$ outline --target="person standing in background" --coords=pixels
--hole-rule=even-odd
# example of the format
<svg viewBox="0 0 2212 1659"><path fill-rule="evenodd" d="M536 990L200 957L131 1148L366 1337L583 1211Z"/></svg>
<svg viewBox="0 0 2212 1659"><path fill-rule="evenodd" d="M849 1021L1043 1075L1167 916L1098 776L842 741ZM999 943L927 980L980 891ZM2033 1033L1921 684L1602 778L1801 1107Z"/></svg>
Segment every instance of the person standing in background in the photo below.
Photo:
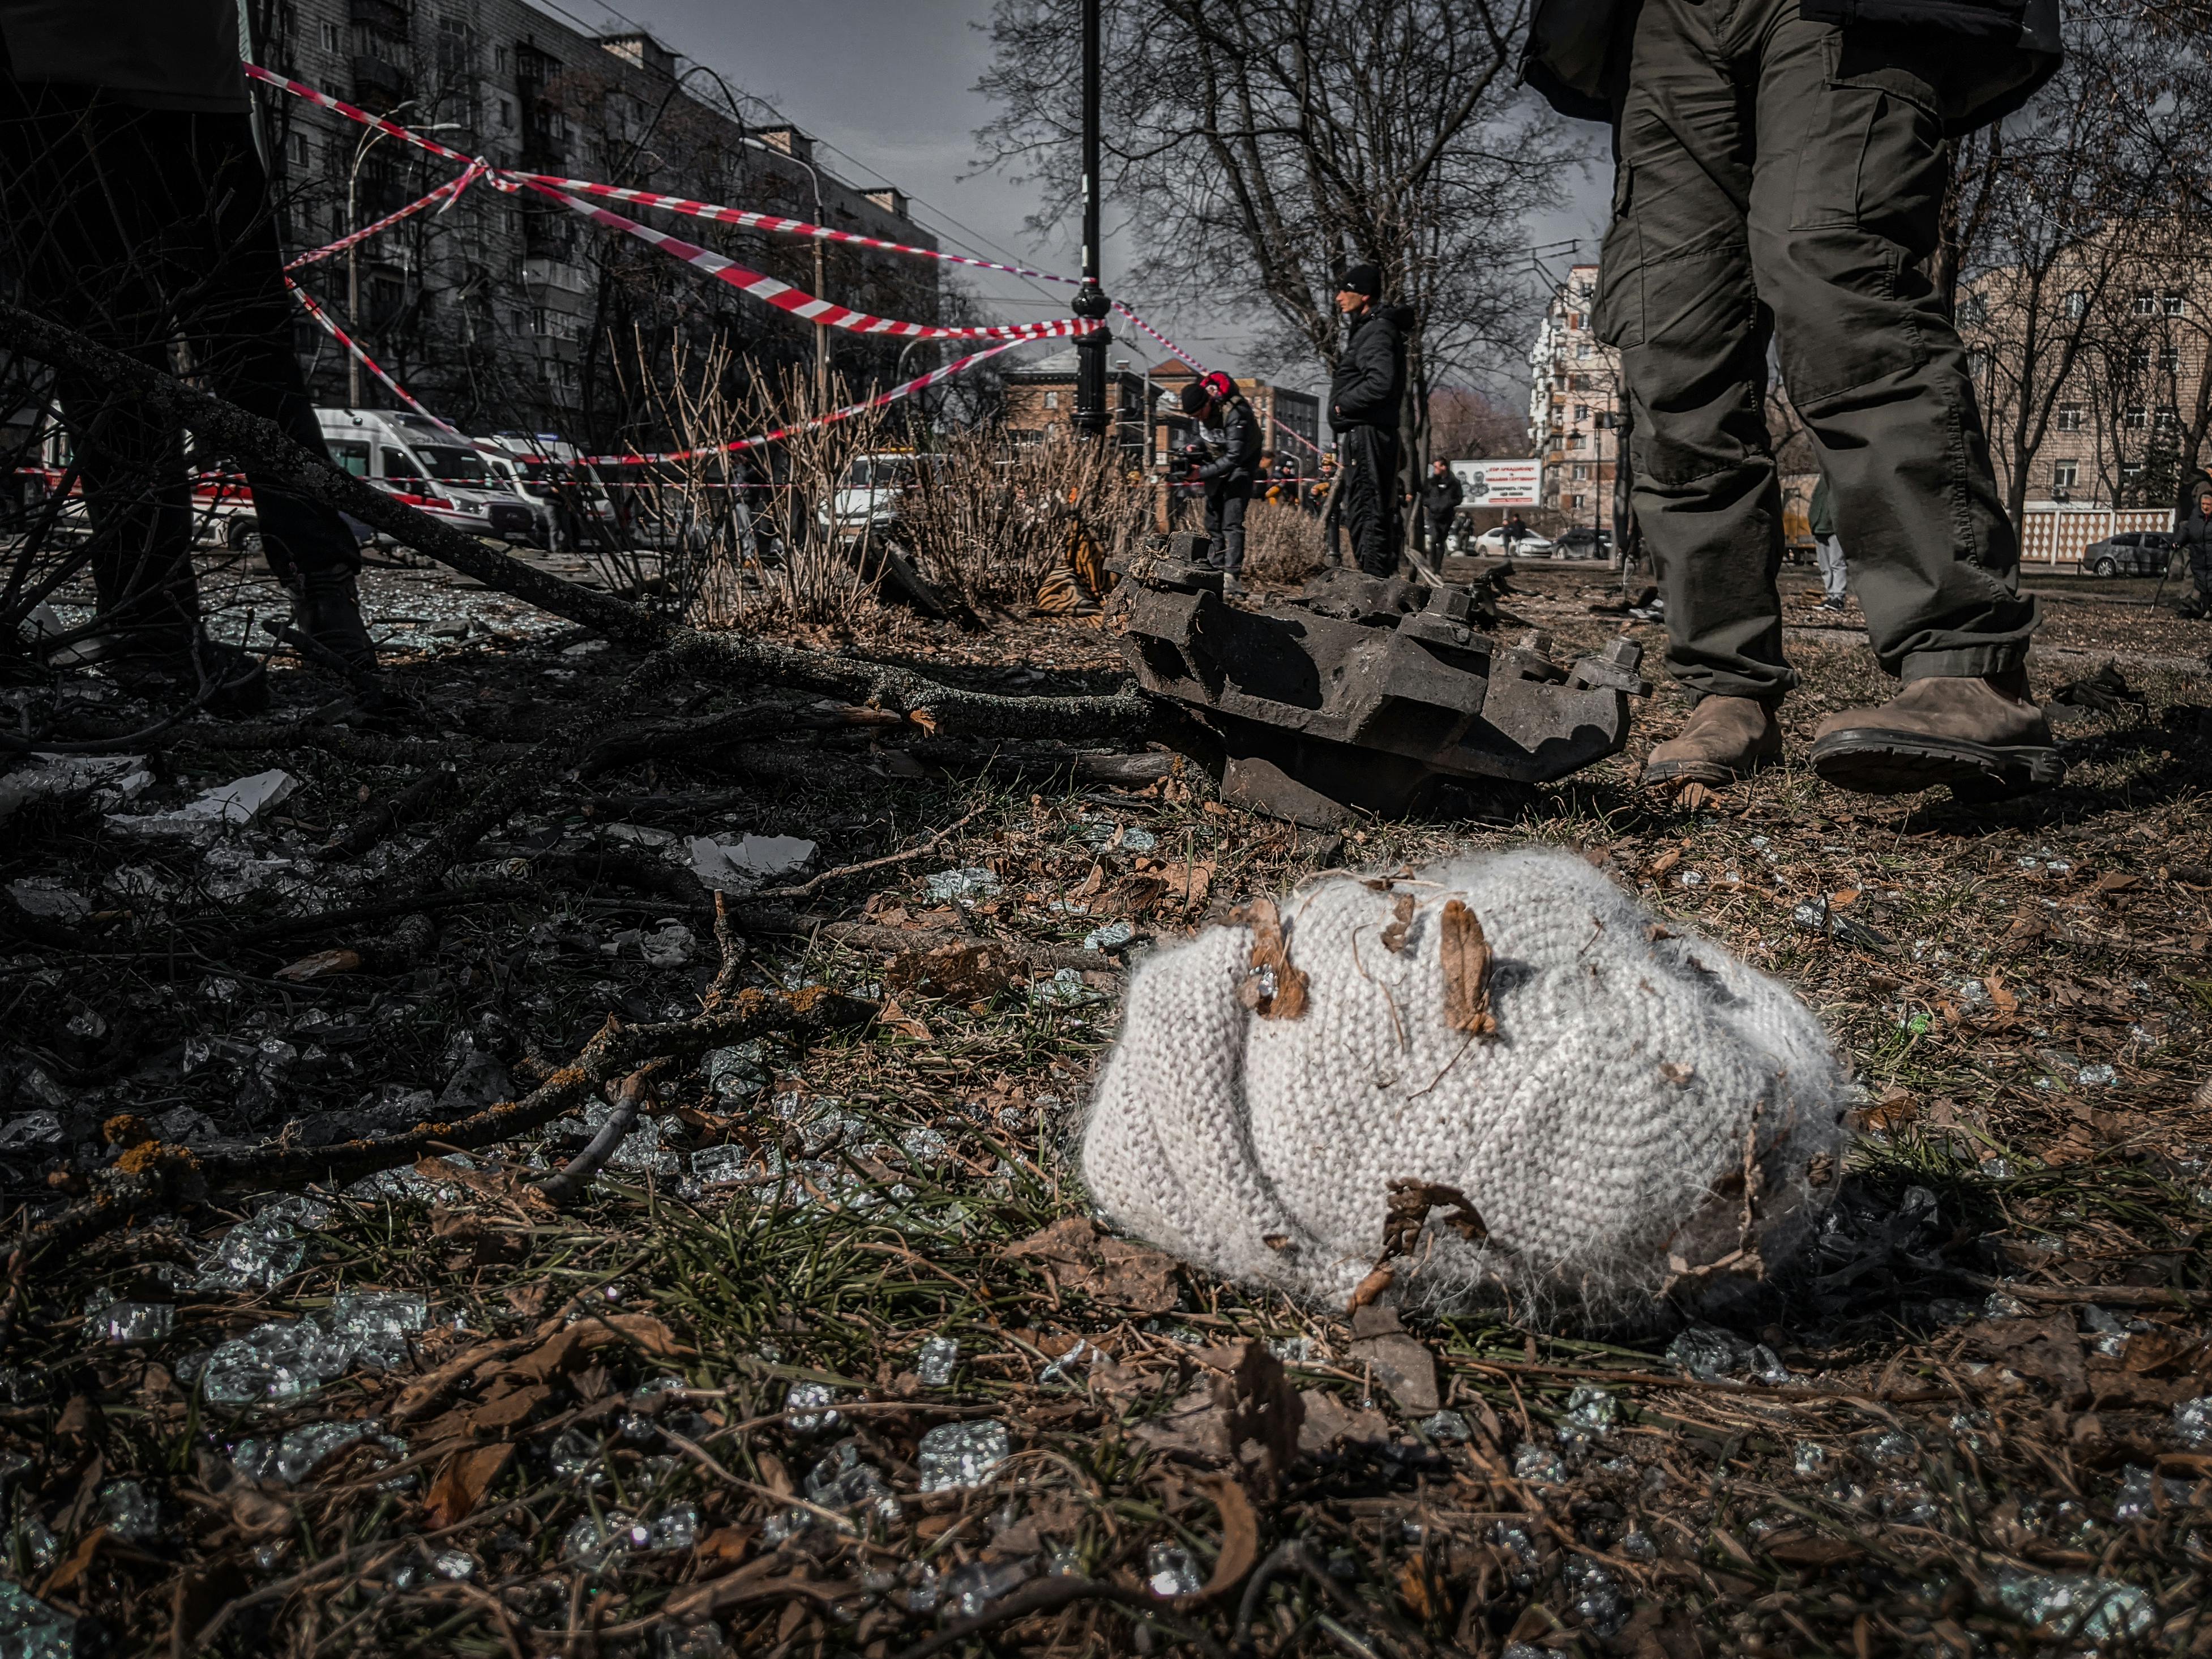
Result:
<svg viewBox="0 0 2212 1659"><path fill-rule="evenodd" d="M1377 266L1362 263L1346 270L1337 282L1336 307L1350 323L1350 332L1332 379L1329 398L1332 423L1338 435L1339 468L1333 498L1362 573L1382 579L1396 574L1401 550L1398 432L1407 376L1406 308L1380 304L1381 280Z"/></svg>
<svg viewBox="0 0 2212 1659"><path fill-rule="evenodd" d="M1847 571L1841 540L1837 534L1830 488L1824 473L1814 487L1808 510L1808 528L1815 542L1817 563L1824 583L1824 597L1817 608L1830 612L1842 612L1845 608Z"/></svg>

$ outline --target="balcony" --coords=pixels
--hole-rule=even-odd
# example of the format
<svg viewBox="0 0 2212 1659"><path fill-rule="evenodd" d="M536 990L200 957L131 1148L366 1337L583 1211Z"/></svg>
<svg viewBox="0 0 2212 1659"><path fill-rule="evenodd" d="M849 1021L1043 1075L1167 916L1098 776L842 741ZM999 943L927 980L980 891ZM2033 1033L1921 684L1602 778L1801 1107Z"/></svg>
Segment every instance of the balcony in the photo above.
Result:
<svg viewBox="0 0 2212 1659"><path fill-rule="evenodd" d="M374 56L357 55L352 60L352 101L372 112L383 112L406 100L408 94L408 78L404 70Z"/></svg>
<svg viewBox="0 0 2212 1659"><path fill-rule="evenodd" d="M409 37L410 15L407 0L349 0L348 15L351 24L396 40L404 40Z"/></svg>

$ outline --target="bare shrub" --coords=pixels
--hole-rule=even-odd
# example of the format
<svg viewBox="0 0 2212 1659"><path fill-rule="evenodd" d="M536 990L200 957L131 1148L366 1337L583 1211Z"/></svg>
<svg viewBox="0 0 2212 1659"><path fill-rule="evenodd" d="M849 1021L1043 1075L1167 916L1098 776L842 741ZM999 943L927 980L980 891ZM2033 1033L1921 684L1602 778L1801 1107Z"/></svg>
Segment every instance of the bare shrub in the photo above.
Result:
<svg viewBox="0 0 2212 1659"><path fill-rule="evenodd" d="M1134 553L1152 524L1152 486L1117 449L1059 439L1030 445L1012 445L998 428L979 428L942 434L936 448L944 459L924 477L902 518L902 531L927 580L969 605L1025 605L1034 600L1045 578L1086 541L1101 563Z"/></svg>
<svg viewBox="0 0 2212 1659"><path fill-rule="evenodd" d="M830 505L854 458L896 447L883 408L867 408L826 425L817 422L854 399L849 387L833 378L826 406L815 396L811 370L789 368L755 400L743 400L727 392L726 347L715 345L700 374L686 374L685 347L678 343L669 374L639 374L683 459L639 467L631 483L657 528L670 587L685 596L693 619L708 628L754 629L769 621L844 624L874 605L880 570L871 555L878 527L862 521L848 534L830 521ZM732 454L728 446L748 436L773 433L778 440Z"/></svg>
<svg viewBox="0 0 2212 1659"><path fill-rule="evenodd" d="M1321 519L1288 503L1254 501L1247 509L1244 574L1249 580L1298 587L1323 567L1324 555Z"/></svg>

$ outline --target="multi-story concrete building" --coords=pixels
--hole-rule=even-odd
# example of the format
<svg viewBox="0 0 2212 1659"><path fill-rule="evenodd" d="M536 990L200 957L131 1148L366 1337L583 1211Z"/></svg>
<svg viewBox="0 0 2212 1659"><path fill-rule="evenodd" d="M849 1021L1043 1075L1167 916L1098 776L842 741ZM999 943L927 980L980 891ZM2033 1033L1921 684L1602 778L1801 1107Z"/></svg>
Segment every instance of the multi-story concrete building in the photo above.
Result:
<svg viewBox="0 0 2212 1659"><path fill-rule="evenodd" d="M816 343L812 327L541 195L476 184L448 211L421 213L359 247L296 273L301 284L423 404L466 428L553 431L599 448L678 437L669 389L680 381L740 424L782 375L809 376ZM848 184L817 159L809 137L784 123L747 118L751 106L709 65L686 64L647 33L588 35L523 0L257 0L255 54L268 67L430 134L453 149L498 166L614 184L767 211L911 245L935 246L896 189ZM264 131L288 244L297 252L327 244L453 178L455 167L281 91L262 94ZM940 295L936 263L833 245L815 244L612 203L619 211L838 303L905 320L938 321ZM896 369L899 343L830 330L826 336L835 373L854 385L877 383ZM319 402L347 402L353 380L344 352L304 319L298 337ZM392 400L365 377L360 400L374 406Z"/></svg>
<svg viewBox="0 0 2212 1659"><path fill-rule="evenodd" d="M1534 453L1543 463L1544 508L1559 516L1560 526L1609 523L1617 450L1614 422L1622 395L1619 354L1596 339L1590 319L1599 266L1575 264L1553 295L1532 350L1529 430Z"/></svg>

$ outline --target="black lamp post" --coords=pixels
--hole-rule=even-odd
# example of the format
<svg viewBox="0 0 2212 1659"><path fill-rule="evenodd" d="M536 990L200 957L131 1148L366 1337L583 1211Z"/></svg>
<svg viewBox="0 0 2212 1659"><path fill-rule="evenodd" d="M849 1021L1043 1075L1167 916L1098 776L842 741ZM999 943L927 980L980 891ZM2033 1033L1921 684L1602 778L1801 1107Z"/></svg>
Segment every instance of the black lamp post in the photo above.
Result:
<svg viewBox="0 0 2212 1659"><path fill-rule="evenodd" d="M1101 0L1081 0L1083 41L1083 278L1072 308L1076 316L1098 325L1077 341L1078 370L1073 426L1079 437L1100 440L1108 432L1109 418L1106 404L1106 354L1113 336L1103 324L1111 305L1099 285L1098 269L1100 236L1100 67Z"/></svg>

